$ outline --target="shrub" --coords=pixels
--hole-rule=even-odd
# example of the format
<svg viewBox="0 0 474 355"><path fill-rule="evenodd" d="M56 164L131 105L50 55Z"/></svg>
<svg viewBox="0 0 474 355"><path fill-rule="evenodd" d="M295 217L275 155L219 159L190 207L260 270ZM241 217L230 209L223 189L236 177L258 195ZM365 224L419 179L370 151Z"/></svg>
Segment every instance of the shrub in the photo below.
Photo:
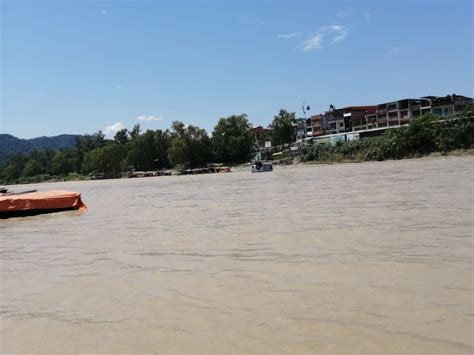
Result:
<svg viewBox="0 0 474 355"><path fill-rule="evenodd" d="M302 161L310 161L314 160L321 161L362 160L374 160L397 159L425 155L435 151L445 152L461 148L467 149L471 147L474 139L474 119L469 115L462 115L454 119L443 119L432 114L426 114L418 118L413 119L408 126L387 130L380 136L372 138L365 138L358 141L339 142L334 146L322 143L309 146L303 156Z"/></svg>

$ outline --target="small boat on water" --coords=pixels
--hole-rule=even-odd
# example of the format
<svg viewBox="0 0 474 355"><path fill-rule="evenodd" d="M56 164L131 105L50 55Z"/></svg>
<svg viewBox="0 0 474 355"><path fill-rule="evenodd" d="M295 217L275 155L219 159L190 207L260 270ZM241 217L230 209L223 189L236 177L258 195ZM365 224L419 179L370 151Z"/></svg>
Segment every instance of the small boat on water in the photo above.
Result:
<svg viewBox="0 0 474 355"><path fill-rule="evenodd" d="M7 188L0 188L0 196L6 196L19 195L28 193L37 192L37 190L31 190L16 192L9 191Z"/></svg>
<svg viewBox="0 0 474 355"><path fill-rule="evenodd" d="M216 173L227 173L232 172L232 169L229 167L225 166L221 163L213 163L208 166L211 172Z"/></svg>
<svg viewBox="0 0 474 355"><path fill-rule="evenodd" d="M71 210L83 210L87 209L86 205L82 202L80 193L63 190L52 190L54 191L40 192L35 192L13 193L5 192L0 195L0 219L5 218L36 215L39 214L57 212Z"/></svg>
<svg viewBox="0 0 474 355"><path fill-rule="evenodd" d="M217 173L228 173L232 172L231 168L230 167L222 166L220 167L213 168L215 169L213 170Z"/></svg>
<svg viewBox="0 0 474 355"><path fill-rule="evenodd" d="M269 162L268 162L257 161L252 164L251 171L252 173L261 172L269 172L273 171L273 164Z"/></svg>

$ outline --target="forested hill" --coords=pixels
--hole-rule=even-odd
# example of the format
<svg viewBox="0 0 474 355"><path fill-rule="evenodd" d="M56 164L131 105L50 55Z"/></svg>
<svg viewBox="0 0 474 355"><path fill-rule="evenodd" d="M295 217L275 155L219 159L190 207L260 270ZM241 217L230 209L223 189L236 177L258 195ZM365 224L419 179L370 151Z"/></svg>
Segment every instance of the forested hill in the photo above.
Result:
<svg viewBox="0 0 474 355"><path fill-rule="evenodd" d="M70 148L74 146L76 137L80 137L82 136L65 134L51 137L41 137L30 139L21 139L8 134L0 134L0 164L13 155L20 153L25 154L30 152L35 149L40 150L47 149L56 150L66 148Z"/></svg>

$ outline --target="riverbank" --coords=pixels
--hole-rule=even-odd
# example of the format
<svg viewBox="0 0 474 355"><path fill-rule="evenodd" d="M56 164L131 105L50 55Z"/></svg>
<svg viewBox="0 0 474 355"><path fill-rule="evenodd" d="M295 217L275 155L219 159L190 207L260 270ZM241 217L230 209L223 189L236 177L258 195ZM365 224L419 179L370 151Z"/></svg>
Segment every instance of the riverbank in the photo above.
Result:
<svg viewBox="0 0 474 355"><path fill-rule="evenodd" d="M322 143L314 143L303 148L301 161L306 162L310 161L325 162L366 161L378 161L421 157L435 153L442 155L459 150L470 150L474 139L474 116L461 116L456 118L446 119L428 114L419 118L413 119L409 125L385 131L382 135L375 137L369 137L359 140L343 142L338 142L334 144Z"/></svg>
<svg viewBox="0 0 474 355"><path fill-rule="evenodd" d="M274 166L301 165L323 165L357 163L367 162L369 160L356 158L350 159L346 159L336 156L329 156L325 159L315 160L304 160L302 154L292 157L288 157L282 161L274 160ZM40 175L29 179L21 180L14 184L3 184L7 186L26 185L36 184L69 182L80 181L92 181L98 179L92 179L88 176L75 173L64 177ZM434 152L425 155L409 156L402 159L385 159L394 161L401 160L423 159L432 158L459 157L474 156L474 148L468 149L458 149L447 152ZM232 172L241 172L250 171L250 163L236 165L231 167ZM106 180L127 179L127 176L123 176L117 178L99 179L102 180ZM172 176L178 176L180 175L178 170L170 170ZM158 176L157 174L152 176L146 176L146 178L157 177L164 177L169 175ZM141 179L144 177L140 177L137 179Z"/></svg>
<svg viewBox="0 0 474 355"><path fill-rule="evenodd" d="M421 159L434 158L457 157L474 156L474 147L469 149L459 149L447 152L435 152L428 154L424 155L410 156L400 159L387 159L379 161L373 161L378 162L392 160L390 161L406 160ZM356 163L360 163L374 160L356 159L334 159L318 160L302 161L301 157L297 157L293 160L293 164L312 165L318 165L339 164Z"/></svg>
<svg viewBox="0 0 474 355"><path fill-rule="evenodd" d="M349 138L344 134L344 140L318 139L308 139L305 144L283 145L287 151L278 153L274 148L249 154L252 150L256 149L254 141L237 155L223 155L216 145L209 141L200 142L206 154L193 150L192 159L185 154L180 159L166 159L168 155L175 158L177 146L171 148L168 143L161 146L153 137L162 133L149 131L130 140L125 145L118 142L103 142L84 148L84 142L78 142L77 147L69 151L46 152L32 152L29 157L17 156L0 167L0 184L9 185L23 183L35 183L45 181L60 181L122 177L134 169L142 171L135 176L162 175L163 170L171 168L175 174L197 174L216 170L219 165L211 162L222 162L236 170L235 165L243 161L249 160L257 154L263 159L279 158L276 163L283 165L291 164L295 161L323 163L395 160L420 157L432 154L444 155L456 151L470 150L474 141L474 117L471 109L455 116L443 117L427 114L411 120L409 125L387 129L379 136L362 138L358 140L343 141ZM228 143L224 143L228 150Z"/></svg>

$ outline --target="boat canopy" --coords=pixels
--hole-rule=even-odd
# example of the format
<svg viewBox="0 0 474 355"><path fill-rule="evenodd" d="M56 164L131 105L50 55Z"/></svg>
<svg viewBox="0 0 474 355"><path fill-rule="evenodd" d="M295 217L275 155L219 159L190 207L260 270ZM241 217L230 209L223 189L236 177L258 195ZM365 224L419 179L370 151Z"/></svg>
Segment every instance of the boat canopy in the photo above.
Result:
<svg viewBox="0 0 474 355"><path fill-rule="evenodd" d="M82 202L80 193L72 192L64 190L52 190L54 191L28 193L16 195L4 196L0 196L0 213L4 213L35 210L58 210L75 209L82 210L87 208L85 204Z"/></svg>

